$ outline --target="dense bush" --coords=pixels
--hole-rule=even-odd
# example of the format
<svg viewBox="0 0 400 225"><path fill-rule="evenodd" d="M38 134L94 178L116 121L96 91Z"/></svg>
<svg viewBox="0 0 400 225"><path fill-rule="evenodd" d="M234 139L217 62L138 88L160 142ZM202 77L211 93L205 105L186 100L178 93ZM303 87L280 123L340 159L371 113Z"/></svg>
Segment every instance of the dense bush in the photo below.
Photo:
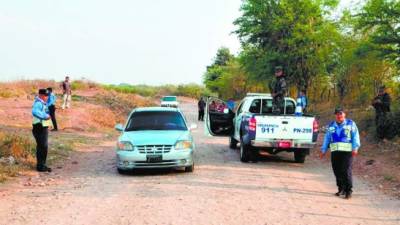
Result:
<svg viewBox="0 0 400 225"><path fill-rule="evenodd" d="M28 163L33 162L34 158L33 158L35 150L35 145L32 139L29 137L15 133L5 133L1 132L0 135L0 157L7 157L11 156L15 158L18 162L22 162L22 163L26 162Z"/></svg>

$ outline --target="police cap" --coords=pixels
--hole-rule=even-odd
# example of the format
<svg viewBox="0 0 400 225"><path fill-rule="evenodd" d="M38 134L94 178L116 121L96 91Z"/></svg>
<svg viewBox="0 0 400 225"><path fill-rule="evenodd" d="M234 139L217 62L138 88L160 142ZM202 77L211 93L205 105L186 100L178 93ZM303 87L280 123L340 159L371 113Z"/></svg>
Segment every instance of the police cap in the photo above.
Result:
<svg viewBox="0 0 400 225"><path fill-rule="evenodd" d="M341 113L345 112L344 111L343 107L339 106L335 108L334 114Z"/></svg>
<svg viewBox="0 0 400 225"><path fill-rule="evenodd" d="M39 89L38 93L39 95L43 95L48 96L49 94L47 89Z"/></svg>

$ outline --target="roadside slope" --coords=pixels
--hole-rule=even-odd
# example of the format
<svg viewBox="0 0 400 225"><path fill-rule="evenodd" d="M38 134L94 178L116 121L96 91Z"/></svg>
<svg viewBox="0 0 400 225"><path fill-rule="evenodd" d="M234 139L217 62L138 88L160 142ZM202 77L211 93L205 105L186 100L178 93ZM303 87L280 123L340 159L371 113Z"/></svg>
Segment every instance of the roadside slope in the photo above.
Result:
<svg viewBox="0 0 400 225"><path fill-rule="evenodd" d="M114 140L90 147L80 148L64 166L51 174L42 174L30 179L26 178L0 187L0 195L2 202L0 209L1 224L178 224L396 224L400 224L400 202L381 194L358 179L355 180L355 191L353 199L346 200L335 197L332 193L336 191L334 180L329 164L311 159L304 164L292 163L292 155L286 154L265 158L257 164L246 164L239 162L238 150L229 150L226 138L214 138L204 135L203 125L199 124L199 128L193 132L195 137L197 150L195 154L196 166L194 173L185 173L181 171L163 171L139 172L128 175L118 175L115 166ZM185 100L182 104L182 108L190 122L196 122L196 106L193 101ZM32 186L23 186L28 182L33 182Z"/></svg>

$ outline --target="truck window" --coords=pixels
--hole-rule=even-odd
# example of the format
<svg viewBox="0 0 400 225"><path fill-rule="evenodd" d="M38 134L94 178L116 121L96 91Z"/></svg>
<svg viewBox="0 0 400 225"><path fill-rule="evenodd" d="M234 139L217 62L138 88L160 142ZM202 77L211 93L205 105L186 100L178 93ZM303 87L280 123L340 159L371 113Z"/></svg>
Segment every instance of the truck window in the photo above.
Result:
<svg viewBox="0 0 400 225"><path fill-rule="evenodd" d="M273 110L273 99L262 99L261 109L261 113L264 114L272 114ZM286 100L286 114L294 114L295 112L295 106L294 102L290 100ZM283 107L282 107L281 111L283 114L284 110ZM254 110L254 111L258 110L255 105Z"/></svg>
<svg viewBox="0 0 400 225"><path fill-rule="evenodd" d="M262 114L268 114L272 113L273 103L272 104L272 99L263 99L262 102Z"/></svg>
<svg viewBox="0 0 400 225"><path fill-rule="evenodd" d="M250 113L260 113L261 111L261 99L255 99L251 104L249 110Z"/></svg>
<svg viewBox="0 0 400 225"><path fill-rule="evenodd" d="M294 102L289 100L285 100L286 104L286 114L294 114L295 112L295 106ZM283 113L283 108L282 111Z"/></svg>

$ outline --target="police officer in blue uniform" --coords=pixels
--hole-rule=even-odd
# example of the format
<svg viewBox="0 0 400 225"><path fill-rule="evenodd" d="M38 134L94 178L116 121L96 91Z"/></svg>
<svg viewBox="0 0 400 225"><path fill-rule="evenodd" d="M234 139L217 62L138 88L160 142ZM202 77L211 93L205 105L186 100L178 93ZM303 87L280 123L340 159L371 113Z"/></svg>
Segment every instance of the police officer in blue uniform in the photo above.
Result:
<svg viewBox="0 0 400 225"><path fill-rule="evenodd" d="M330 123L326 132L321 150L320 158L322 159L326 154L327 150L330 149L331 153L331 161L334 174L336 178L336 183L339 191L334 195L339 196L344 195L346 199L350 199L352 195L352 166L353 158L358 154L358 150L360 146L360 139L358 129L355 122L349 119L346 119L346 115L342 107L336 107L335 112L336 120Z"/></svg>
<svg viewBox="0 0 400 225"><path fill-rule="evenodd" d="M32 132L35 139L37 145L36 149L37 167L37 171L42 172L51 172L51 168L47 167L46 163L48 148L48 128L51 124L50 116L48 110L46 103L48 99L48 91L45 89L39 89L38 95L35 99L32 108L33 123L32 121L33 127Z"/></svg>
<svg viewBox="0 0 400 225"><path fill-rule="evenodd" d="M56 110L56 106L55 106L57 98L55 94L53 93L53 89L50 87L47 88L48 93L47 108L48 106L49 113L52 121L53 127L52 131L58 131L58 128L56 118L56 113L55 115Z"/></svg>

